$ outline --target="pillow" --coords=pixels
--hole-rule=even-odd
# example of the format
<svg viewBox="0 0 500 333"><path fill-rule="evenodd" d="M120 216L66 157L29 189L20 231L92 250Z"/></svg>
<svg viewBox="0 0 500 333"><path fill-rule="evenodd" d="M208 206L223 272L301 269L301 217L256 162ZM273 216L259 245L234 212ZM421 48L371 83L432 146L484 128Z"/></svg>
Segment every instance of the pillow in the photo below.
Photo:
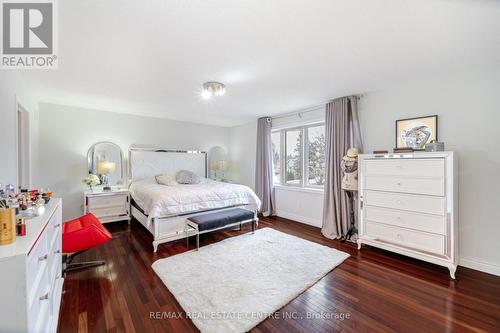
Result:
<svg viewBox="0 0 500 333"><path fill-rule="evenodd" d="M177 172L176 177L176 181L180 184L198 184L200 181L200 177L198 176L194 173L190 171L186 170L181 170Z"/></svg>
<svg viewBox="0 0 500 333"><path fill-rule="evenodd" d="M175 175L171 174L166 174L162 175L159 175L155 177L158 184L166 185L169 186L173 186L178 185L178 183L175 178Z"/></svg>

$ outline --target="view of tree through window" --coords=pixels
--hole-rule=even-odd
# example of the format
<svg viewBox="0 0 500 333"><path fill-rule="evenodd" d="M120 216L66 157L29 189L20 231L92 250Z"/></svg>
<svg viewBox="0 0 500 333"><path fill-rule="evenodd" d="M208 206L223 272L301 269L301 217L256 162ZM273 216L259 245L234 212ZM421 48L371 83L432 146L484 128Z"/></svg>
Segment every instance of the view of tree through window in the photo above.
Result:
<svg viewBox="0 0 500 333"><path fill-rule="evenodd" d="M302 153L302 130L289 130L285 132L286 156L286 184L292 184L297 185L301 184L302 174L301 169L302 161L301 157Z"/></svg>
<svg viewBox="0 0 500 333"><path fill-rule="evenodd" d="M271 136L272 146L273 171L273 181L276 185L277 184L281 183L281 160L280 156L281 140L281 133L279 132L273 132Z"/></svg>
<svg viewBox="0 0 500 333"><path fill-rule="evenodd" d="M307 129L308 137L308 164L308 184L313 185L324 185L325 161L325 129L324 124L320 126L310 127Z"/></svg>
<svg viewBox="0 0 500 333"><path fill-rule="evenodd" d="M325 182L325 127L323 123L316 125L311 125L298 128L280 130L272 133L273 182L276 184L299 186L322 187Z"/></svg>

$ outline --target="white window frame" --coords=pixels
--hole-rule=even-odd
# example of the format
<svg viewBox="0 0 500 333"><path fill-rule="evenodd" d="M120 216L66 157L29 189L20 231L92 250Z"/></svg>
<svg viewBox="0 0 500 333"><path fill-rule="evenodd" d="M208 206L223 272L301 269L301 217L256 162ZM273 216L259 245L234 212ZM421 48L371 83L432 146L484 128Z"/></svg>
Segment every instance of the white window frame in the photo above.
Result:
<svg viewBox="0 0 500 333"><path fill-rule="evenodd" d="M272 177L273 181L273 185L281 185L283 181L283 172L284 172L283 168L285 164L283 160L284 144L284 132L281 130L275 130L271 132L274 133L279 133L280 143L279 141L280 144L278 148L279 157L280 171L279 182L274 182L274 164L273 167L273 173Z"/></svg>
<svg viewBox="0 0 500 333"><path fill-rule="evenodd" d="M304 145L304 149L303 150L305 155L304 156L304 162L303 160L305 172L304 177L305 186L303 187L312 188L323 189L325 185L321 185L309 184L309 166L308 168L309 162L309 144L308 129L312 127L325 126L325 122L320 122L322 123L311 124L303 127L305 131L304 135L306 136L305 139L308 145Z"/></svg>
<svg viewBox="0 0 500 333"><path fill-rule="evenodd" d="M308 129L312 127L325 126L325 121L311 123L306 125L282 128L271 131L280 133L280 183L274 183L275 186L281 186L297 188L323 189L325 185L319 185L309 184L308 180L309 174L308 162L309 156L308 133ZM286 184L286 132L300 130L302 134L300 157L301 175L300 184Z"/></svg>
<svg viewBox="0 0 500 333"><path fill-rule="evenodd" d="M283 133L282 136L284 140L283 145L283 153L282 157L284 158L283 163L285 167L284 171L281 175L281 183L282 185L298 187L303 187L304 183L304 131L303 127L295 127L283 129ZM294 131L299 131L301 136L301 148L299 152L300 171L300 175L299 184L290 184L286 182L286 172L287 174L286 165L286 159L287 155L286 146L286 136L287 132L291 132Z"/></svg>

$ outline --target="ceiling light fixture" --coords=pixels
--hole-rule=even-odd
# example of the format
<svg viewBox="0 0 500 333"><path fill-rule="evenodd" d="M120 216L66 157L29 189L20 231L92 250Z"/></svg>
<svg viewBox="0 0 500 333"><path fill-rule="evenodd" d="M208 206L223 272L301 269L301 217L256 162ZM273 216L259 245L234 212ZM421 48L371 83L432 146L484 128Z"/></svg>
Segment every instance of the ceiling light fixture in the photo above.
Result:
<svg viewBox="0 0 500 333"><path fill-rule="evenodd" d="M201 93L201 94L204 99L208 99L212 97L213 96L221 96L225 94L226 90L225 85L219 82L211 81L209 82L205 82L203 85L203 89Z"/></svg>

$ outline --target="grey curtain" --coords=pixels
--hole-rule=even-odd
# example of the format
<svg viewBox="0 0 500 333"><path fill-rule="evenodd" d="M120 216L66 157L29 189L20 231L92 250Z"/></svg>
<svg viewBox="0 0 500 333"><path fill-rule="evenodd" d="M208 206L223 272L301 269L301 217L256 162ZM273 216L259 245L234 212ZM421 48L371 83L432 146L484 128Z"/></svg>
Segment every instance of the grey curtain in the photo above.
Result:
<svg viewBox="0 0 500 333"><path fill-rule="evenodd" d="M343 157L349 148L355 147L362 151L362 143L357 108L357 96L338 98L327 104L326 108L325 127L326 148L325 178L324 200L322 230L324 236L332 239L341 237L347 232L349 225L349 201L346 193L341 189L342 171L340 166Z"/></svg>
<svg viewBox="0 0 500 333"><path fill-rule="evenodd" d="M273 189L272 166L272 154L271 131L271 118L269 117L258 118L257 138L256 161L256 176L255 185L256 193L262 202L261 211L265 216L274 215L274 202Z"/></svg>

